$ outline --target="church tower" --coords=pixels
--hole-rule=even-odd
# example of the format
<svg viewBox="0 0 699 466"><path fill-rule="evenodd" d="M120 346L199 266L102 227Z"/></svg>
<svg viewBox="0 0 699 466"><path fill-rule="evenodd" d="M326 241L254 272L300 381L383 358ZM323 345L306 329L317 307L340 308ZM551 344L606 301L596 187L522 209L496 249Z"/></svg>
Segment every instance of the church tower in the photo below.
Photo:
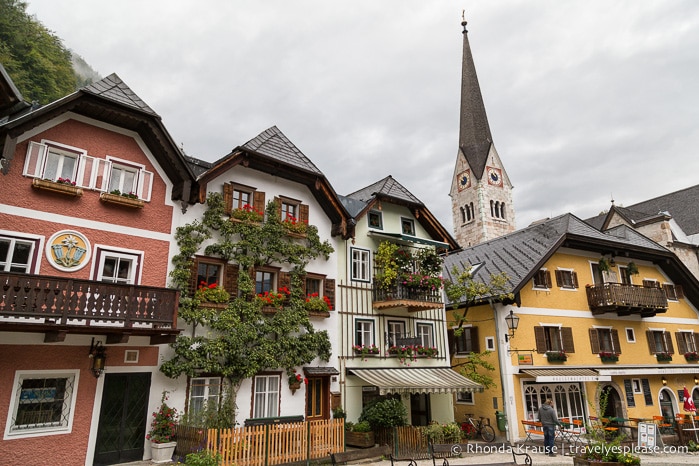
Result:
<svg viewBox="0 0 699 466"><path fill-rule="evenodd" d="M461 247L469 247L503 235L515 230L515 215L512 197L512 185L493 143L492 138L471 52L466 27L465 18L462 22L463 30L463 47L459 145L450 192L455 238Z"/></svg>

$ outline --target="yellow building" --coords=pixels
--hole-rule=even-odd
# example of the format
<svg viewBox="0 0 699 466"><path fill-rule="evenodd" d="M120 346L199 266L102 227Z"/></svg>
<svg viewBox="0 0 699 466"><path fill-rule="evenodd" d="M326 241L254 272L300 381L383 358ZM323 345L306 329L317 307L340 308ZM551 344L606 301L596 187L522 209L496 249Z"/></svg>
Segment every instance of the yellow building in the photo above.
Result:
<svg viewBox="0 0 699 466"><path fill-rule="evenodd" d="M553 398L559 418L579 419L587 423L590 416L651 419L661 415L670 421L683 412L682 390L686 385L695 403L699 402L699 365L697 359L699 344L699 281L674 253L623 224L602 233L571 214L566 214L447 256L444 269L448 279L454 266L459 269L470 268L475 281L488 282L492 274L503 272L509 277L508 288L515 298L508 302L492 302L488 297L474 303L458 303L462 310L467 309L465 327L452 346L452 364L457 368L468 361L470 353L489 349L496 386L482 393L458 394L455 398L455 418L461 420L466 412L493 418L496 410L504 412L508 420L508 440L515 441L525 437L521 420L538 420L538 408L546 398ZM608 391L610 401L604 413L595 404L598 389ZM518 320L516 330L509 330L507 318Z"/></svg>

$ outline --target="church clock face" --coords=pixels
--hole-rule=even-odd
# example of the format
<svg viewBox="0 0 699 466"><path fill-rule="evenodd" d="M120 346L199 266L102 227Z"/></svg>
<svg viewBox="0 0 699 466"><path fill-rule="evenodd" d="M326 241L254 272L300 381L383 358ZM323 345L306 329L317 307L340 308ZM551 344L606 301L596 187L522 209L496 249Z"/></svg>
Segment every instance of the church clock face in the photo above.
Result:
<svg viewBox="0 0 699 466"><path fill-rule="evenodd" d="M458 190L460 191L467 188L471 186L470 170L464 170L466 171L460 173L457 177L457 182Z"/></svg>
<svg viewBox="0 0 699 466"><path fill-rule="evenodd" d="M502 186L502 177L500 169L495 168L491 167L486 168L488 183L495 186Z"/></svg>

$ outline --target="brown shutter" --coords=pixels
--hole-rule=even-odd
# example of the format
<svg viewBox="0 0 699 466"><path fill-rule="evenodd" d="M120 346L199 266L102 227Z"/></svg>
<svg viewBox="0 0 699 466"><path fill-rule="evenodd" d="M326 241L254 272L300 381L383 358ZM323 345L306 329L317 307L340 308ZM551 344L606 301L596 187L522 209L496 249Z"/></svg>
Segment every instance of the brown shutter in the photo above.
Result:
<svg viewBox="0 0 699 466"><path fill-rule="evenodd" d="M650 353L655 355L657 351L656 352L655 344L653 336L653 332L654 331L648 330L646 332L649 349Z"/></svg>
<svg viewBox="0 0 699 466"><path fill-rule="evenodd" d="M590 342L591 348L592 353L598 353L600 352L599 343L599 337L597 329L593 328L590 328L589 331Z"/></svg>
<svg viewBox="0 0 699 466"><path fill-rule="evenodd" d="M480 343L479 336L478 327L471 327L470 330L471 330L471 334L472 352L480 353Z"/></svg>
<svg viewBox="0 0 699 466"><path fill-rule="evenodd" d="M575 353L574 347L574 343L572 333L572 328L568 327L563 327L560 329L561 333L561 338L563 346L563 350L567 353Z"/></svg>
<svg viewBox="0 0 699 466"><path fill-rule="evenodd" d="M540 326L534 327L535 335L536 347L537 353L544 354L547 350L546 346L545 333L545 328Z"/></svg>
<svg viewBox="0 0 699 466"><path fill-rule="evenodd" d="M198 272L198 260L194 259L192 265L190 269L190 273L189 288L187 291L188 296L189 295L192 297L198 286L197 280Z"/></svg>
<svg viewBox="0 0 699 466"><path fill-rule="evenodd" d="M281 272L279 273L278 282L278 289L285 287L290 290L291 290L291 274L287 272Z"/></svg>
<svg viewBox="0 0 699 466"><path fill-rule="evenodd" d="M280 198L276 197L274 197L274 201L276 204L277 216L280 220L281 221L285 220L281 218L281 211L282 213L281 206L281 202Z"/></svg>
<svg viewBox="0 0 699 466"><path fill-rule="evenodd" d="M665 341L665 345L667 353L672 354L674 354L674 347L672 341L671 333L669 332L663 332L663 334Z"/></svg>
<svg viewBox="0 0 699 466"><path fill-rule="evenodd" d="M303 297L307 296L308 292L307 291L307 275L305 274L300 278L301 286L301 293L302 297ZM325 290L321 290L321 292L323 291Z"/></svg>
<svg viewBox="0 0 699 466"><path fill-rule="evenodd" d="M232 211L233 195L233 186L228 183L224 183L223 188L223 195L224 209L225 213L230 215Z"/></svg>
<svg viewBox="0 0 699 466"><path fill-rule="evenodd" d="M299 221L307 224L309 220L309 205L303 204L302 203L299 207Z"/></svg>
<svg viewBox="0 0 699 466"><path fill-rule="evenodd" d="M234 264L226 263L224 270L223 285L224 289L229 293L232 299L238 297L238 278L239 268L238 264Z"/></svg>
<svg viewBox="0 0 699 466"><path fill-rule="evenodd" d="M555 274L557 287L562 287L563 280L562 279L562 271L560 270L555 270Z"/></svg>
<svg viewBox="0 0 699 466"><path fill-rule="evenodd" d="M616 329L612 329L611 332L612 342L614 350L617 354L621 354L621 349L619 337L618 332Z"/></svg>
<svg viewBox="0 0 699 466"><path fill-rule="evenodd" d="M545 284L546 288L552 288L552 281L550 271L546 270L545 273Z"/></svg>
<svg viewBox="0 0 699 466"><path fill-rule="evenodd" d="M457 351L456 346L456 341L454 333L454 329L448 329L447 333L448 341L448 346L450 355L455 355Z"/></svg>
<svg viewBox="0 0 699 466"><path fill-rule="evenodd" d="M265 193L260 191L255 191L253 194L253 207L257 210L264 213L266 209L265 200Z"/></svg>
<svg viewBox="0 0 699 466"><path fill-rule="evenodd" d="M571 273L573 287L576 288L578 288L579 287L578 282L577 272L573 271Z"/></svg>
<svg viewBox="0 0 699 466"><path fill-rule="evenodd" d="M678 349L679 354L684 354L688 351L686 343L684 338L682 335L683 332L675 332L675 337L677 341Z"/></svg>
<svg viewBox="0 0 699 466"><path fill-rule="evenodd" d="M694 345L695 343L694 351L699 351L699 333L695 333L697 332L693 333Z"/></svg>
<svg viewBox="0 0 699 466"><path fill-rule="evenodd" d="M324 279L324 288L323 293L329 300L332 306L332 310L336 309L335 294L335 279Z"/></svg>
<svg viewBox="0 0 699 466"><path fill-rule="evenodd" d="M682 285L676 285L676 293L678 301L680 299L681 299L685 298L684 291Z"/></svg>

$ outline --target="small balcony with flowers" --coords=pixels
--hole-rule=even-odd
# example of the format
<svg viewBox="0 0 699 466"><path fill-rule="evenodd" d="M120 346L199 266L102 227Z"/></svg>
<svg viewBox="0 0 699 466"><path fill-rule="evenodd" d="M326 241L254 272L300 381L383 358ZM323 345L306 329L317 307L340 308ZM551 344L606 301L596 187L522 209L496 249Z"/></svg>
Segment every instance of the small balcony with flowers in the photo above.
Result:
<svg viewBox="0 0 699 466"><path fill-rule="evenodd" d="M409 249L384 240L379 246L375 259L376 270L373 282L373 305L375 309L385 309L406 308L410 312L415 312L438 308L443 305L443 298L442 294L443 280L441 276L442 258L431 248L417 249Z"/></svg>

